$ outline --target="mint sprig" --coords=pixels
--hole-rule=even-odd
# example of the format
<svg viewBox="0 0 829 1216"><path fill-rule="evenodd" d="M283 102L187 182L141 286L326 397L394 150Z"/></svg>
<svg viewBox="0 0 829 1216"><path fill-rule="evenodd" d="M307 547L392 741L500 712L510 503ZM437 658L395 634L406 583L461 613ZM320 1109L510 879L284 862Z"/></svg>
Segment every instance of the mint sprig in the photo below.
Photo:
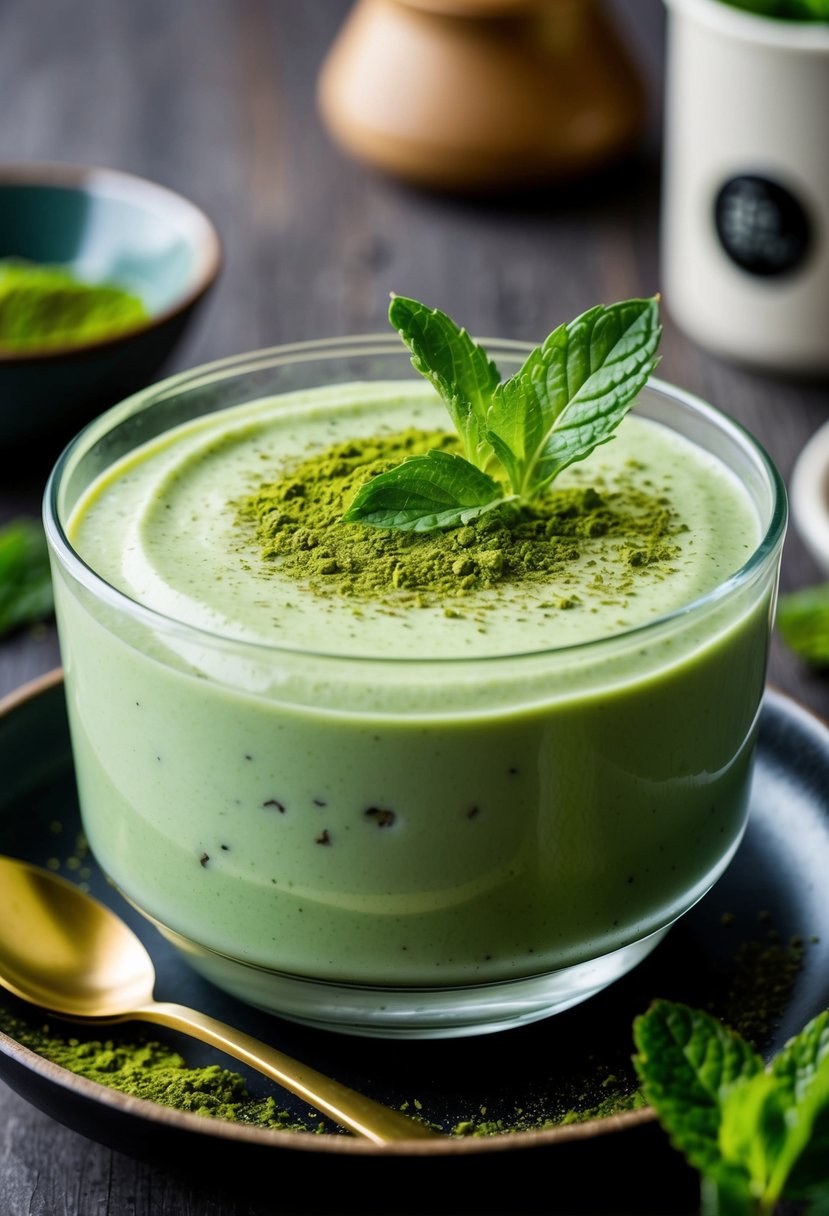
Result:
<svg viewBox="0 0 829 1216"><path fill-rule="evenodd" d="M704 1176L705 1211L713 1216L768 1216L782 1197L811 1200L815 1206L824 1201L829 1183L829 1012L821 1013L784 1047L767 1068L750 1046L739 1036L706 1013L666 1001L658 1001L633 1024L638 1055L633 1059L647 1100L654 1107L672 1142Z"/></svg>
<svg viewBox="0 0 829 1216"><path fill-rule="evenodd" d="M412 458L364 484L343 518L377 527L424 531L466 523L505 501L528 506L567 466L588 456L597 447L610 439L654 368L660 333L657 299L631 300L605 307L599 305L552 332L541 346L533 350L519 371L502 383L498 370L485 351L445 314L406 297L394 296L388 317L411 352L413 366L432 383L443 399L458 434L464 455L454 457L451 473L443 452Z"/></svg>

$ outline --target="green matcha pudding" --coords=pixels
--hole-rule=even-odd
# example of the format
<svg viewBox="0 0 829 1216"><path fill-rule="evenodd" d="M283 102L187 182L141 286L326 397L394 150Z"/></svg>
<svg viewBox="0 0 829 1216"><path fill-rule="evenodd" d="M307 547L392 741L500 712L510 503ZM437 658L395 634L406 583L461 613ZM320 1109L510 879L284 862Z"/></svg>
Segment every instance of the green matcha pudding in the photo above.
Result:
<svg viewBox="0 0 829 1216"><path fill-rule="evenodd" d="M733 855L744 829L785 509L778 475L750 437L709 407L657 381L635 391L635 409L587 456L568 460L530 497L528 470L497 474L498 429L469 435L449 421L440 394L410 369L406 353L392 337L305 345L224 362L165 382L112 410L76 439L52 476L47 504L70 719L84 824L96 857L116 885L211 979L244 999L297 1020L356 1033L413 1037L476 1033L531 1021L582 1000L631 968L714 882ZM522 368L529 348L495 342L487 351L508 376ZM478 477L464 468L476 442Z"/></svg>

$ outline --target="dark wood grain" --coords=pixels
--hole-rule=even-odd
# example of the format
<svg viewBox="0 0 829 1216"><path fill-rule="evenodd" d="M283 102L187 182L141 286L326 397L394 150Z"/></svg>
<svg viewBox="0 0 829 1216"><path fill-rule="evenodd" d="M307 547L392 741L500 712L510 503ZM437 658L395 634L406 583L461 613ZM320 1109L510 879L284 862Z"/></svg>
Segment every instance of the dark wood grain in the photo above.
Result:
<svg viewBox="0 0 829 1216"><path fill-rule="evenodd" d="M476 333L539 340L558 322L601 300L659 289L658 210L663 13L658 0L617 0L613 6L652 88L649 125L638 156L586 184L491 202L466 202L412 191L357 166L332 147L315 116L315 72L348 6L328 0L34 0L0 0L0 161L58 160L120 167L157 180L193 198L216 220L227 259L219 285L167 370L174 370L261 345L384 328L388 291L417 295L450 311ZM313 1209L307 1197L246 1198L232 1188L160 1170L111 1152L56 1124L4 1088L0 1094L0 1215L5 1216L186 1216L224 1216ZM713 359L684 339L667 317L660 373L732 413L760 438L788 478L798 450L827 415L827 387L760 376ZM58 663L54 629L50 626L0 642L0 696ZM829 718L829 682L806 671L775 643L771 680ZM29 482L3 463L0 467L0 519L38 510L42 484ZM786 589L813 581L817 573L795 535L786 544L782 581ZM359 1197L344 1197L338 1210L359 1210Z"/></svg>

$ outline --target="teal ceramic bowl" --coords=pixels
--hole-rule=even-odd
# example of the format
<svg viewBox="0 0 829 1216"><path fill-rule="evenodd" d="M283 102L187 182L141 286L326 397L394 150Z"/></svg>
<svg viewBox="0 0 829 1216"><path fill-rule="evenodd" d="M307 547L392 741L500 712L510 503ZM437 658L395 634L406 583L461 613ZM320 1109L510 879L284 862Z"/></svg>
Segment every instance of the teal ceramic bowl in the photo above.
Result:
<svg viewBox="0 0 829 1216"><path fill-rule="evenodd" d="M141 297L149 316L140 323L111 335L81 344L0 351L0 446L37 457L37 451L53 451L80 425L110 405L151 382L177 342L196 308L216 279L221 263L221 244L213 224L197 206L168 189L133 175L105 168L48 164L0 166L0 259L11 257L64 266L78 277L91 282L112 282Z"/></svg>

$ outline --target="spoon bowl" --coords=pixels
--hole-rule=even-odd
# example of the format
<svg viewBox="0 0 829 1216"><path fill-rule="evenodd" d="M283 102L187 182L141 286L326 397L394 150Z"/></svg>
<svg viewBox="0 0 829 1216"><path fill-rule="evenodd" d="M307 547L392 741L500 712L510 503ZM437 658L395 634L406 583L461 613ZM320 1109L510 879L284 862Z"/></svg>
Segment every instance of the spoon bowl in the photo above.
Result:
<svg viewBox="0 0 829 1216"><path fill-rule="evenodd" d="M0 985L21 999L67 1018L103 1022L134 1020L151 1022L187 1033L252 1066L341 1125L379 1144L434 1136L429 1128L348 1088L255 1039L197 1011L171 1003L154 1001L155 970L149 954L132 930L110 909L50 871L7 857L0 857Z"/></svg>
<svg viewBox="0 0 829 1216"><path fill-rule="evenodd" d="M2 894L2 919L0 925L0 984L20 998L69 1017L103 1019L129 1015L131 1010L152 1000L155 976L152 961L139 939L111 910L48 870L0 856L0 890Z"/></svg>

